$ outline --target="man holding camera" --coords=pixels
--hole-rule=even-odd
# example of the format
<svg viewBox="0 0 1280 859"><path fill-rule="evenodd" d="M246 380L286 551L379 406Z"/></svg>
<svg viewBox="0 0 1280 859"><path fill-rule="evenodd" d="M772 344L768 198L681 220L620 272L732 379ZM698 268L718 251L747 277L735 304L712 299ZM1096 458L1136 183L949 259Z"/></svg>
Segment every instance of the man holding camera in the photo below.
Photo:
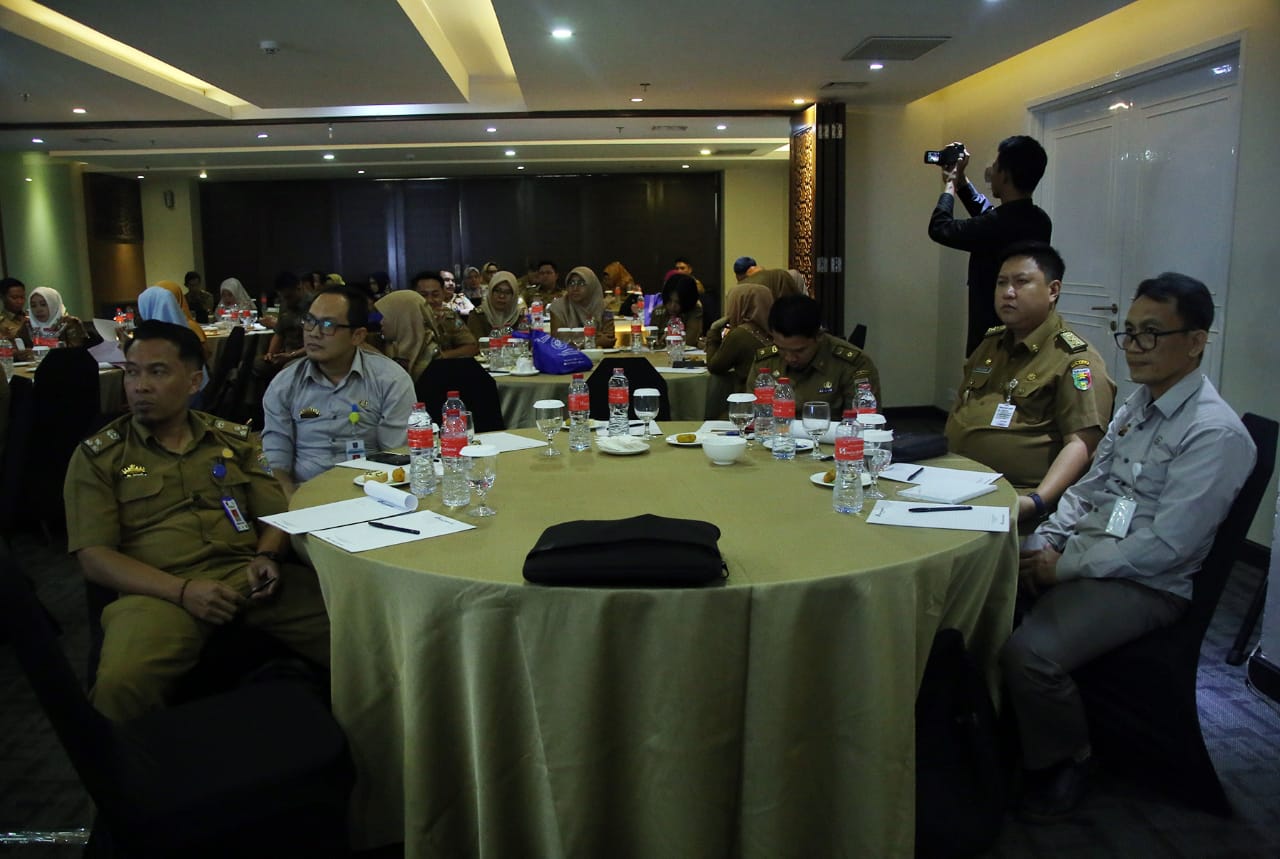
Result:
<svg viewBox="0 0 1280 859"><path fill-rule="evenodd" d="M967 282L969 290L966 355L970 355L982 340L987 329L1000 324L991 299L1000 265L1000 254L1008 245L1022 241L1050 242L1052 226L1049 216L1032 202L1032 193L1045 172L1047 156L1042 146L1030 136L1015 135L1000 142L996 158L985 174L993 195L1002 205L994 206L964 175L971 156L962 142L954 142L938 153L937 162L941 168L944 186L930 220L929 237L937 243L970 253ZM967 220L954 219L954 200L958 196L970 216Z"/></svg>

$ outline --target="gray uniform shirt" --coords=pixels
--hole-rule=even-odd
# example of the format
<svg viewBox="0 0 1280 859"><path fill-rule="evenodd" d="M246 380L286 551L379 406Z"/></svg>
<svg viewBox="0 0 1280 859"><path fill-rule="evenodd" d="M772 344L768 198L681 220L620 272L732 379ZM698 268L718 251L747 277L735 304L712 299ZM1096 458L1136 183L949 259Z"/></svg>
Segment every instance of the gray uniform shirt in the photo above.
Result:
<svg viewBox="0 0 1280 859"><path fill-rule="evenodd" d="M367 454L407 445L407 421L415 401L414 385L405 369L381 354L358 348L349 374L334 386L311 360L305 358L286 367L272 381L264 396L265 427L262 434L263 450L272 468L291 472L298 482L308 480L347 458L347 444L356 438L363 440ZM360 419L352 424L353 405Z"/></svg>
<svg viewBox="0 0 1280 859"><path fill-rule="evenodd" d="M1153 402L1146 385L1133 393L1118 409L1086 475L1062 495L1057 511L1028 538L1023 548L1038 549L1048 544L1063 553L1056 567L1059 581L1085 577L1134 579L1145 585L1189 599L1192 594L1192 577L1208 554L1217 529L1253 467L1257 451L1243 424L1206 378L1194 371ZM1116 501L1129 494L1137 503L1126 537L1116 538L1105 531ZM1133 465L1141 464L1136 480Z"/></svg>

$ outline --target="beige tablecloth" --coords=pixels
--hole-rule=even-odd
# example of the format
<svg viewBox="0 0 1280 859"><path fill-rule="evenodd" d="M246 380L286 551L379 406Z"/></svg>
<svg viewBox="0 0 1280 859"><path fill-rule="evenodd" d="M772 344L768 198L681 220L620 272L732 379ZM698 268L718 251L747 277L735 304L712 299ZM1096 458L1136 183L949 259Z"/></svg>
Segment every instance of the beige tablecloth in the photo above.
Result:
<svg viewBox="0 0 1280 859"><path fill-rule="evenodd" d="M914 700L933 636L942 626L961 629L978 663L990 669L1011 625L1017 562L1015 535L872 526L832 511L830 490L809 484L810 462L775 462L758 447L736 466L714 467L697 448L677 448L658 441L650 453L629 457L569 452L562 433L558 459L539 458L537 450L501 454L490 502L500 513L467 532L352 556L312 536L306 539L333 621L333 707L351 742L359 774L352 810L355 847L405 842L408 857L646 857L911 856L914 824ZM647 511L717 523L730 576L724 586L687 590L551 588L525 584L520 573L524 555L546 524L572 519L625 517ZM335 469L300 488L294 507L357 495L350 469ZM1012 505L1015 493L1002 481L999 491L974 503ZM438 494L425 506L442 511Z"/></svg>
<svg viewBox="0 0 1280 859"><path fill-rule="evenodd" d="M531 428L535 426L533 404L540 399L557 399L567 402L567 392L571 375L539 374L535 376L499 375L495 377L503 418L508 428ZM705 415L709 374L704 370L697 372L663 373L667 385L672 420L683 421L702 420ZM647 359L661 371L671 365L665 352L646 352L638 355ZM630 352L620 352L616 357L634 357ZM601 361L606 363L610 356L606 354Z"/></svg>

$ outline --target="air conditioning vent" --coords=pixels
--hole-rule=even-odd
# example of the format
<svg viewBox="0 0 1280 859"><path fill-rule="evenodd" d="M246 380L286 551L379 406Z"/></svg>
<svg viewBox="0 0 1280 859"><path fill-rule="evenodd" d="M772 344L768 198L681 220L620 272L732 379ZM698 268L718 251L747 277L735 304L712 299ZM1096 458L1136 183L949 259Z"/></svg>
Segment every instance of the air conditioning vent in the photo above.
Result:
<svg viewBox="0 0 1280 859"><path fill-rule="evenodd" d="M869 82L855 81L831 81L821 86L819 90L829 92L844 91L861 89L869 86Z"/></svg>
<svg viewBox="0 0 1280 859"><path fill-rule="evenodd" d="M950 37L943 36L935 37L881 37L869 37L842 57L844 61L856 60L867 61L877 60L884 61L910 61L915 60L948 41Z"/></svg>
<svg viewBox="0 0 1280 859"><path fill-rule="evenodd" d="M664 133L685 132L689 129L687 125L655 125L651 127L651 131L657 133Z"/></svg>
<svg viewBox="0 0 1280 859"><path fill-rule="evenodd" d="M756 154L756 148L723 148L714 150L713 154L716 156L748 156Z"/></svg>
<svg viewBox="0 0 1280 859"><path fill-rule="evenodd" d="M104 137L82 137L78 138L75 138L75 141L82 144L111 144L117 142L113 139Z"/></svg>

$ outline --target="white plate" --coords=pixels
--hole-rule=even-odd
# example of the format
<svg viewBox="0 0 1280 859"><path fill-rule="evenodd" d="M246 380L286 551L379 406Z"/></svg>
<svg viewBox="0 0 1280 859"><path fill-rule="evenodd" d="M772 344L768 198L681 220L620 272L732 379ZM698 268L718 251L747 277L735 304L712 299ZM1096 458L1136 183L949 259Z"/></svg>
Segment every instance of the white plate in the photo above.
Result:
<svg viewBox="0 0 1280 859"><path fill-rule="evenodd" d="M366 481L366 474L357 474L353 480L353 483L358 486L363 486ZM401 486L408 485L409 482L407 478L406 480L395 482L388 481L385 485L392 486ZM405 466L407 476L407 466Z"/></svg>
<svg viewBox="0 0 1280 859"><path fill-rule="evenodd" d="M616 354L625 351L621 348L611 347L610 348L606 348L599 350L605 354Z"/></svg>
<svg viewBox="0 0 1280 859"><path fill-rule="evenodd" d="M535 369L530 371L525 371L513 370L509 371L509 375L518 376L533 376L538 375L541 373Z"/></svg>
<svg viewBox="0 0 1280 859"><path fill-rule="evenodd" d="M665 439L667 443L674 446L687 447L697 447L701 446L703 437L702 435L695 433L697 437L695 441L691 442L684 442L676 440L679 434L668 435Z"/></svg>
<svg viewBox="0 0 1280 859"><path fill-rule="evenodd" d="M810 451L813 447L813 443L810 439L795 438L796 452L803 452ZM773 438L767 438L761 444L767 449L772 450L773 444Z"/></svg>
<svg viewBox="0 0 1280 859"><path fill-rule="evenodd" d="M826 483L823 478L827 472L818 472L810 475L810 482L818 486L829 489L833 487L834 483ZM871 479L868 473L864 472L860 475L863 487L868 487L871 483Z"/></svg>
<svg viewBox="0 0 1280 859"><path fill-rule="evenodd" d="M649 445L637 437L625 436L607 437L597 438L596 447L601 451L608 454L621 456L642 454L649 452Z"/></svg>

